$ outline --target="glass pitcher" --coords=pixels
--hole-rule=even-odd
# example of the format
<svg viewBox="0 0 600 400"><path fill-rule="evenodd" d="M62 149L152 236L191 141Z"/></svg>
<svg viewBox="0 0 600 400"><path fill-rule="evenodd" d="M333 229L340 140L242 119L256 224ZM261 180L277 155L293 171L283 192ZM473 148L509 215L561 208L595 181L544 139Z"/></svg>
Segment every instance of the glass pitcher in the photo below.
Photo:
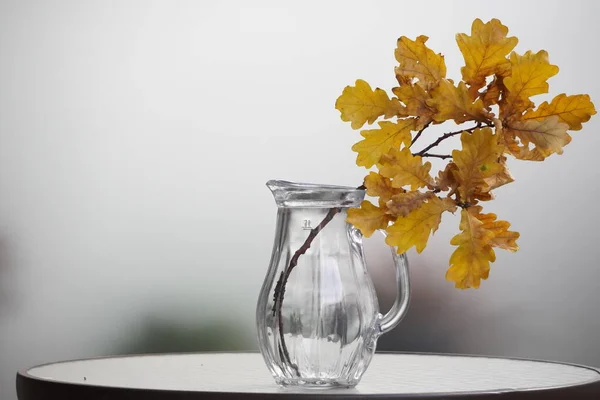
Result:
<svg viewBox="0 0 600 400"><path fill-rule="evenodd" d="M376 292L366 269L361 232L346 221L347 208L359 206L365 195L364 190L349 187L295 183L283 181L268 181L267 185L274 195L278 208L275 239L269 268L258 299L256 320L260 350L268 367L278 384L286 386L329 387L353 387L359 382L374 354L378 337L395 327L405 315L408 308L410 290L407 259L405 254L398 255L392 247L399 294L387 315L380 315Z"/></svg>

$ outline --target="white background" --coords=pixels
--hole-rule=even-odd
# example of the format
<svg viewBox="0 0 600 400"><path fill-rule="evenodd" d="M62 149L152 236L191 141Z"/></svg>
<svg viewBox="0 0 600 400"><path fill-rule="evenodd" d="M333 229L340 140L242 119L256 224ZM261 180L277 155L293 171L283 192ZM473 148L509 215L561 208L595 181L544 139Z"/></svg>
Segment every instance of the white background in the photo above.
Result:
<svg viewBox="0 0 600 400"><path fill-rule="evenodd" d="M593 1L314 1L0 1L0 399L13 398L15 370L48 361L109 353L113 342L135 335L138 326L146 315L170 315L190 322L223 315L238 322L252 339L255 301L270 257L276 208L264 182L271 178L357 186L366 172L355 165L351 146L360 136L341 120L333 104L343 88L359 77L388 90L395 85L393 52L398 36L429 35L428 46L445 55L449 78L459 79L462 58L453 38L457 32L469 32L473 18L500 18L520 40L517 51L546 49L562 71L550 81L551 95L587 93L599 104L598 55L600 3ZM465 352L563 360L600 366L599 224L600 116L578 131L562 156L554 156L543 163L509 162L517 181L497 191L497 200L485 206L522 233L518 254L499 252L490 277L479 290L459 291L443 278L452 247L447 243L458 227L458 216L448 217L423 254L410 253L415 291L411 314L381 346L388 349ZM367 245L383 303L393 295L387 253L375 239ZM444 131L432 130L421 139L423 144Z"/></svg>

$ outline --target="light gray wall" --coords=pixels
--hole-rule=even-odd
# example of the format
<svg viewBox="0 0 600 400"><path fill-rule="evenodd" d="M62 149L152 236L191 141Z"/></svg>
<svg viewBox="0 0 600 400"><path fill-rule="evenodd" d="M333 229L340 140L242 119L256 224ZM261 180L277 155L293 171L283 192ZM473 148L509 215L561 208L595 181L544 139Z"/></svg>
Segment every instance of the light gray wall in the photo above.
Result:
<svg viewBox="0 0 600 400"><path fill-rule="evenodd" d="M462 59L453 39L456 32L468 32L473 18L500 18L520 40L517 51L545 48L562 72L551 80L551 93L588 93L600 103L600 84L597 76L600 3L593 1L330 1L265 2L261 1L0 1L0 399L13 398L15 370L54 360L115 352L113 344L136 338L146 316L167 315L185 321L204 321L224 315L242 325L252 340L255 299L269 261L276 209L264 182L271 178L358 186L366 171L355 166L351 146L360 136L341 120L333 104L343 87L361 77L376 86L392 88L396 37L428 34L430 47L445 54L450 77L458 78ZM599 116L573 138L563 156L555 156L542 164L510 162L518 181L498 191L496 200L487 207L522 233L518 254L499 252L490 277L478 291L455 291L443 278L459 216L447 219L422 255L411 254L416 291L411 314L394 335L382 341L382 348L467 352L545 358L600 365L599 254ZM383 298L393 290L386 281L389 254L373 239L367 246Z"/></svg>

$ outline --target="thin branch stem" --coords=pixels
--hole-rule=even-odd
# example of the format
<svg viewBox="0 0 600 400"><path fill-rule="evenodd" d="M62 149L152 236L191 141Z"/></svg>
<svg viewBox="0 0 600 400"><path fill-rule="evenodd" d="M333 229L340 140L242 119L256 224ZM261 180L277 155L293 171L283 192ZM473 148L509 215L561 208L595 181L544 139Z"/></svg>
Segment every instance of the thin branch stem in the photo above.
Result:
<svg viewBox="0 0 600 400"><path fill-rule="evenodd" d="M272 311L276 314L278 323L280 342L280 350L285 358L287 363L293 368L298 376L300 375L297 365L291 362L291 360L284 337L283 326L282 305L284 298L286 284L293 269L297 266L299 258L309 249L313 241L318 234L341 210L341 208L331 208L327 214L317 227L311 230L303 245L294 253L286 269L281 272L280 276L275 288L275 293L273 309Z"/></svg>
<svg viewBox="0 0 600 400"><path fill-rule="evenodd" d="M458 131L452 132L447 133L438 138L437 140L419 152L412 154L422 156L428 152L431 149L437 146L443 141L453 136L460 134L465 131L471 133L482 126L481 122L478 123L473 127L467 129L463 129Z"/></svg>
<svg viewBox="0 0 600 400"><path fill-rule="evenodd" d="M443 159L452 158L452 155L444 155L428 153L425 153L420 156L422 157L430 157Z"/></svg>
<svg viewBox="0 0 600 400"><path fill-rule="evenodd" d="M470 207L471 205L471 203L467 202L463 202L459 200L457 200L456 203L458 206L464 209L466 209Z"/></svg>
<svg viewBox="0 0 600 400"><path fill-rule="evenodd" d="M426 128L430 126L431 122L429 122L419 131L413 139L409 147L411 147L420 137Z"/></svg>

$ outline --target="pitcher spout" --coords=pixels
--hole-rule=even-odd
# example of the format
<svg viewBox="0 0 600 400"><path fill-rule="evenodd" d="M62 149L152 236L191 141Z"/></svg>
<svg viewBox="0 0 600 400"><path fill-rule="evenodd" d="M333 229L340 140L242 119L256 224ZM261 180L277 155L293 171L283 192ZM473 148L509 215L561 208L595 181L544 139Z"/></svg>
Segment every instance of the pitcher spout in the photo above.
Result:
<svg viewBox="0 0 600 400"><path fill-rule="evenodd" d="M293 207L316 208L330 208L339 207L343 208L358 207L364 198L366 192L362 189L344 186L312 184L308 183L299 183L280 180L270 180L265 184L271 191L278 207L290 208Z"/></svg>

